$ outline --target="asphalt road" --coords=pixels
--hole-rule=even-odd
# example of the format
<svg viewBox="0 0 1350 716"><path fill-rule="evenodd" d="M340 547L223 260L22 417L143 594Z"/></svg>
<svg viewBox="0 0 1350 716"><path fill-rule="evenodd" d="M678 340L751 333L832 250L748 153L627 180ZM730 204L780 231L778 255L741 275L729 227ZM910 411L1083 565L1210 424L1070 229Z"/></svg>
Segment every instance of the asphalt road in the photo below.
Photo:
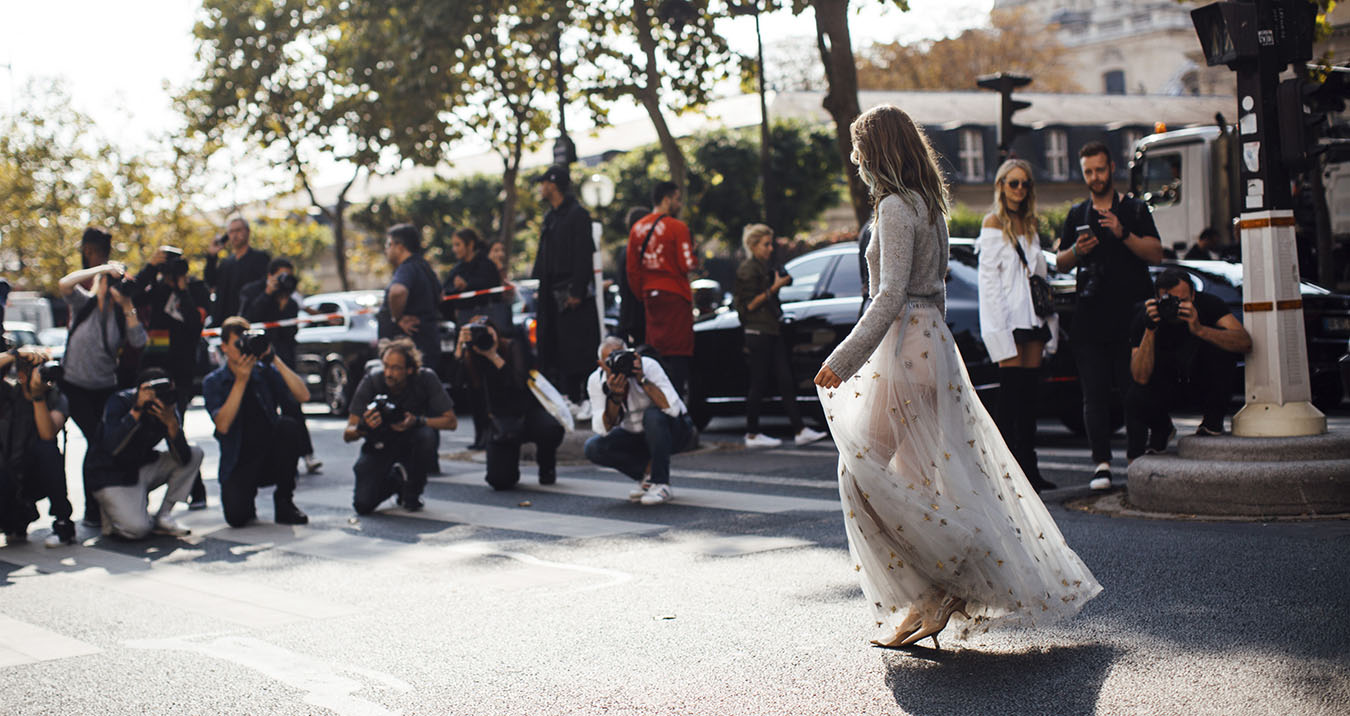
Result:
<svg viewBox="0 0 1350 716"><path fill-rule="evenodd" d="M33 529L34 544L0 548L0 714L790 714L1350 714L1350 521L1234 523L1129 519L1065 508L1063 502L1086 495L1089 461L1081 441L1046 422L1041 455L1048 477L1062 486L1045 497L1066 537L1106 588L1078 617L1050 629L996 633L904 652L869 647L871 621L849 562L833 479L835 458L831 443L749 452L734 444L744 427L731 420L714 421L701 451L676 457L673 504L648 509L626 502L627 479L583 464L565 464L554 488L535 486L531 466L520 491L496 494L481 483L483 464L463 457L466 434L446 434L442 475L431 480L426 511L413 515L391 508L358 520L349 508L354 447L340 442L341 421L314 416L311 422L324 473L301 478L296 500L313 518L307 527L225 527L212 489L211 510L178 514L194 534L129 543L102 539L81 527L82 546L44 549L45 518ZM188 432L208 453L206 475L212 476L218 453L203 412L192 410ZM77 435L68 454L73 468L84 451ZM271 519L270 498L263 492L258 515Z"/></svg>

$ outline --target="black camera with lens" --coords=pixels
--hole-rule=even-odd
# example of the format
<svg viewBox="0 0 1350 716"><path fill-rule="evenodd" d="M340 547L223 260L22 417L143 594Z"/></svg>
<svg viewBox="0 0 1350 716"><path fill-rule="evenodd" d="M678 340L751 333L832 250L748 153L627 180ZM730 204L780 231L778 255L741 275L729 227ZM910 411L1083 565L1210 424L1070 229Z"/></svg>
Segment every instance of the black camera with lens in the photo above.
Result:
<svg viewBox="0 0 1350 716"><path fill-rule="evenodd" d="M33 371L37 371L39 378L49 389L54 387L63 378L63 368L58 360L49 360L39 363L30 362L23 354L19 354L16 370L22 380L26 385Z"/></svg>
<svg viewBox="0 0 1350 716"><path fill-rule="evenodd" d="M640 358L636 352L630 349L616 349L605 358L605 366L611 373L633 378L636 373L636 369Z"/></svg>
<svg viewBox="0 0 1350 716"><path fill-rule="evenodd" d="M294 274L287 271L279 274L275 279L278 287L283 295L289 295L295 292L298 285L298 281Z"/></svg>
<svg viewBox="0 0 1350 716"><path fill-rule="evenodd" d="M110 284L110 288L114 290L123 297L132 298L136 295L138 288L137 282L130 276L124 275L115 279L109 278Z"/></svg>
<svg viewBox="0 0 1350 716"><path fill-rule="evenodd" d="M270 338L263 332L253 332L251 331L240 336L240 350L243 355L261 358L266 354L271 346Z"/></svg>
<svg viewBox="0 0 1350 716"><path fill-rule="evenodd" d="M495 343L495 339L486 321L482 320L475 320L468 324L470 336L470 344L475 348L486 351L492 349Z"/></svg>
<svg viewBox="0 0 1350 716"><path fill-rule="evenodd" d="M155 398L167 407L176 405L177 401L176 387L170 378L156 378L144 384L153 390Z"/></svg>
<svg viewBox="0 0 1350 716"><path fill-rule="evenodd" d="M406 414L388 395L383 393L375 395L366 407L366 412L375 411L379 414L381 421L381 427L387 427L400 422L405 418Z"/></svg>
<svg viewBox="0 0 1350 716"><path fill-rule="evenodd" d="M174 280L188 274L189 268L188 261L183 258L183 253L180 248L166 246L161 248L161 252L165 254L166 260L158 266L158 272L163 278Z"/></svg>
<svg viewBox="0 0 1350 716"><path fill-rule="evenodd" d="M1159 317L1161 323L1176 324L1182 322L1179 316L1180 302L1182 301L1177 297L1171 294L1167 294L1157 299L1156 306Z"/></svg>

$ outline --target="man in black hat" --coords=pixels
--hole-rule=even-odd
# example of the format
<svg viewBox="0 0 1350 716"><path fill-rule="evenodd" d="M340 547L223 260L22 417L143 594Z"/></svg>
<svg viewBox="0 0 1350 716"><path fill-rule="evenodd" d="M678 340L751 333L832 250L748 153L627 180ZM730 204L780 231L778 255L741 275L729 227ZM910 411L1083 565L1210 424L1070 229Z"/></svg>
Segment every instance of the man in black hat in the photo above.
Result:
<svg viewBox="0 0 1350 716"><path fill-rule="evenodd" d="M595 251L589 214L570 193L570 178L566 167L554 164L537 178L539 198L551 207L545 216L532 276L539 280L537 323L539 365L551 382L576 405L585 402L585 381L594 365L594 355L600 340L598 319L594 298L592 255Z"/></svg>

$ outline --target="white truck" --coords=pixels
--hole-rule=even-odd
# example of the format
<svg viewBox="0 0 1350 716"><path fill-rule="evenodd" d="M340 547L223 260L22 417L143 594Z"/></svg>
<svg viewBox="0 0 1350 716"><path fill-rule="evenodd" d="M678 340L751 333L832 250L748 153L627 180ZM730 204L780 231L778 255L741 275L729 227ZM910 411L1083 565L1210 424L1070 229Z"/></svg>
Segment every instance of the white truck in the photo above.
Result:
<svg viewBox="0 0 1350 716"><path fill-rule="evenodd" d="M1232 127L1215 125L1159 133L1143 137L1137 142L1130 166L1132 192L1152 206L1154 219L1165 247L1176 249L1179 256L1194 243L1200 232L1208 226L1218 230L1225 244L1234 245L1234 222L1240 213L1237 156ZM1330 216L1332 243L1344 252L1350 242L1350 161L1329 162L1323 171L1323 184ZM1314 241L1315 227L1305 220L1299 227L1300 241Z"/></svg>

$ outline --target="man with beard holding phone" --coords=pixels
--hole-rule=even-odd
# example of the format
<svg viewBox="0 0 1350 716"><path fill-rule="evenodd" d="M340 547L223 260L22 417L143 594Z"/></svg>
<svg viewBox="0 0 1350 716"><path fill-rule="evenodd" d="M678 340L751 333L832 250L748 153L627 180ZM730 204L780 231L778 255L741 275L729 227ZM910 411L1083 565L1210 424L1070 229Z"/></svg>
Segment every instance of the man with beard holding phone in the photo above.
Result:
<svg viewBox="0 0 1350 716"><path fill-rule="evenodd" d="M1077 267L1076 305L1071 336L1083 398L1084 423L1095 466L1089 486L1095 490L1109 490L1111 483L1110 450L1112 389L1124 394L1130 384L1130 360L1129 331L1135 306L1153 294L1147 266L1161 263L1164 251L1148 205L1134 198L1120 195L1113 186L1114 163L1107 145L1093 141L1080 150L1080 166L1091 197L1073 206L1068 212L1058 245L1056 264L1061 273Z"/></svg>

